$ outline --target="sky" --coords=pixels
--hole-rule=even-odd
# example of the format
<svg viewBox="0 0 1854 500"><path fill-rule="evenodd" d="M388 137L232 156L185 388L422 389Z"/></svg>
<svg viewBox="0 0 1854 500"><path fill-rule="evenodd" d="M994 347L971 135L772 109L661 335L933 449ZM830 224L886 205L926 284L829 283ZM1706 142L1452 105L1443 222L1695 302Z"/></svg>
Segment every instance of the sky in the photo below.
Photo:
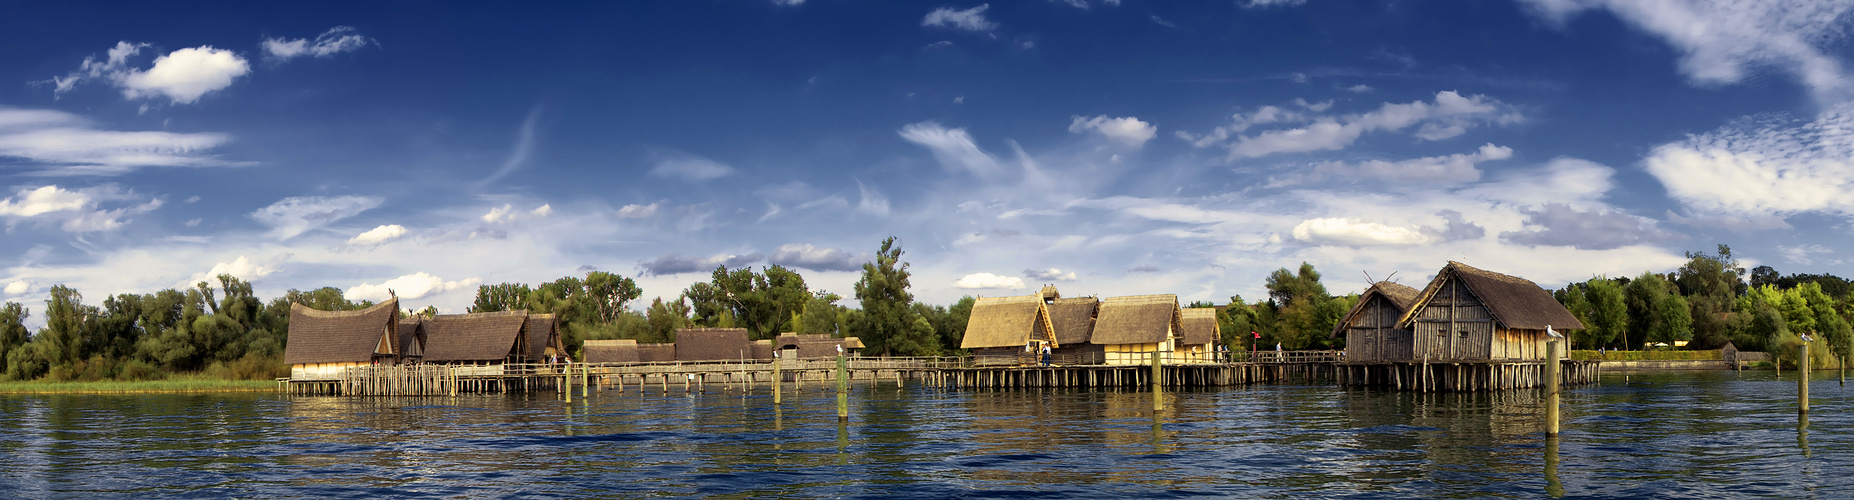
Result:
<svg viewBox="0 0 1854 500"><path fill-rule="evenodd" d="M0 300L26 303L38 325L48 289L64 283L94 305L109 295L182 287L226 272L253 283L260 297L332 285L355 299L383 300L392 289L408 307L463 312L481 283L539 283L596 269L636 278L648 298L673 298L719 265L796 267L813 289L851 296L862 266L889 235L901 242L917 300L946 305L963 296L1018 295L1052 283L1069 296L1175 293L1184 301L1264 298L1267 273L1311 262L1334 294L1353 293L1382 278L1420 287L1450 259L1546 285L1677 269L1688 253L1727 244L1744 264L1849 277L1854 211L1853 3L1838 1L1533 0L1465 2L1295 0L938 2L802 0L689 0L593 3L319 2L313 4L14 2L0 7Z"/></svg>

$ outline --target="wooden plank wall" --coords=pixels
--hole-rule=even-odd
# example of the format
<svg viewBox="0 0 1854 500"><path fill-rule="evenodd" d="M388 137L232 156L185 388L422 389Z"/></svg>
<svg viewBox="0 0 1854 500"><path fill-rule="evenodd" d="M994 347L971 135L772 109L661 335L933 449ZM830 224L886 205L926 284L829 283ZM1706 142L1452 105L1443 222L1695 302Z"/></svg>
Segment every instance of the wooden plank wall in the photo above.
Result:
<svg viewBox="0 0 1854 500"><path fill-rule="evenodd" d="M1401 361L1410 359L1412 351L1411 331L1397 329L1395 324L1401 313L1383 295L1373 295L1372 299L1368 302L1347 328L1346 359L1354 361Z"/></svg>
<svg viewBox="0 0 1854 500"><path fill-rule="evenodd" d="M1484 360L1491 358L1494 333L1494 322L1481 300L1456 278L1451 276L1423 308L1416 322L1416 358L1432 360Z"/></svg>

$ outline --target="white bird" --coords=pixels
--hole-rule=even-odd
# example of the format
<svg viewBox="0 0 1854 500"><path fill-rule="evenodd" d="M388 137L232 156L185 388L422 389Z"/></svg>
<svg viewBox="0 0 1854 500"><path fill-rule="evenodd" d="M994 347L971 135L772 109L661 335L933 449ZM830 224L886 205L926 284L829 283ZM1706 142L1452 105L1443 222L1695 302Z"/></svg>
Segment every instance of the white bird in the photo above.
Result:
<svg viewBox="0 0 1854 500"><path fill-rule="evenodd" d="M844 352L843 348L841 344L837 344L839 345L836 345L836 349L839 354L841 354Z"/></svg>
<svg viewBox="0 0 1854 500"><path fill-rule="evenodd" d="M1812 336L1805 332L1800 334L1801 340L1805 342L1814 342Z"/></svg>
<svg viewBox="0 0 1854 500"><path fill-rule="evenodd" d="M1546 333L1550 338L1564 338L1563 335L1553 330L1551 326L1547 324Z"/></svg>

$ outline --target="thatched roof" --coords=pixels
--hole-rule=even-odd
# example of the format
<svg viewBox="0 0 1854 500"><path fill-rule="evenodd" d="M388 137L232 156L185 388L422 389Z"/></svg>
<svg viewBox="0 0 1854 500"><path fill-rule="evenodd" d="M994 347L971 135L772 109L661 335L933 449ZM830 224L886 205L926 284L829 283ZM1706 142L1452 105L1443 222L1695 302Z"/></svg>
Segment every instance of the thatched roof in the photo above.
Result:
<svg viewBox="0 0 1854 500"><path fill-rule="evenodd" d="M845 351L865 348L859 337L833 337L827 334L799 334L787 332L780 335L770 343L774 350L791 348L796 349L798 358L834 357L837 353L837 347L842 346Z"/></svg>
<svg viewBox="0 0 1854 500"><path fill-rule="evenodd" d="M1061 296L1057 288L1053 285L1044 285L1041 289L1038 294L1042 299L1059 299Z"/></svg>
<svg viewBox="0 0 1854 500"><path fill-rule="evenodd" d="M395 298L365 309L354 311L324 311L313 309L299 303L292 303L285 355L285 364L344 363L348 362L365 363L371 362L382 340L390 333L397 334L398 302Z"/></svg>
<svg viewBox="0 0 1854 500"><path fill-rule="evenodd" d="M960 347L966 349L1021 347L1031 340L1054 340L1048 311L1041 295L1001 297L980 297L974 302L965 334Z"/></svg>
<svg viewBox="0 0 1854 500"><path fill-rule="evenodd" d="M636 348L638 355L638 360L644 362L665 362L676 361L676 347L674 343L659 343L655 344L638 344Z"/></svg>
<svg viewBox="0 0 1854 500"><path fill-rule="evenodd" d="M1418 313L1450 278L1458 278L1485 304L1495 320L1509 328L1543 330L1549 325L1556 330L1581 330L1585 326L1547 291L1529 280L1476 268L1451 260L1421 293L1415 303L1399 320L1399 326L1411 329Z"/></svg>
<svg viewBox="0 0 1854 500"><path fill-rule="evenodd" d="M754 340L751 346L751 354L750 359L761 360L772 360L774 348L771 339Z"/></svg>
<svg viewBox="0 0 1854 500"><path fill-rule="evenodd" d="M398 348L397 352L401 358L423 357L423 337L422 318L415 316L410 318L402 319L397 323L397 332Z"/></svg>
<svg viewBox="0 0 1854 500"><path fill-rule="evenodd" d="M447 315L439 315L425 322L427 338L425 360L432 362L471 361L497 361L506 359L513 353L517 340L521 335L528 316L525 310Z"/></svg>
<svg viewBox="0 0 1854 500"><path fill-rule="evenodd" d="M630 363L640 361L639 356L638 343L631 339L621 339L619 340L587 340L583 342L582 351L582 357L586 363Z"/></svg>
<svg viewBox="0 0 1854 500"><path fill-rule="evenodd" d="M1215 343L1220 336L1220 327L1217 315L1217 310L1213 308L1187 308L1182 310L1182 318L1183 332L1181 345L1205 345Z"/></svg>
<svg viewBox="0 0 1854 500"><path fill-rule="evenodd" d="M1400 315L1407 311L1418 299L1422 292L1413 288L1403 285L1386 281L1380 281L1368 288L1360 297L1358 301L1350 311L1337 322L1331 335L1336 336L1344 335L1346 328L1351 325L1354 319L1374 298L1380 296L1388 300L1394 306Z"/></svg>
<svg viewBox="0 0 1854 500"><path fill-rule="evenodd" d="M525 355L532 360L539 360L546 357L546 348L551 347L559 347L559 342L556 331L557 321L554 314L530 314L528 318L524 334L524 341L526 349Z"/></svg>
<svg viewBox="0 0 1854 500"><path fill-rule="evenodd" d="M1100 302L1093 297L1080 297L1078 298L1059 298L1047 306L1057 343L1061 345L1070 346L1089 343L1095 323L1095 318Z"/></svg>
<svg viewBox="0 0 1854 500"><path fill-rule="evenodd" d="M1094 344L1139 344L1165 342L1169 333L1182 331L1182 312L1174 294L1115 297L1106 298L1101 304L1090 342Z"/></svg>
<svg viewBox="0 0 1854 500"><path fill-rule="evenodd" d="M751 351L748 330L743 328L683 328L676 331L676 360L683 361L739 360L751 356Z"/></svg>

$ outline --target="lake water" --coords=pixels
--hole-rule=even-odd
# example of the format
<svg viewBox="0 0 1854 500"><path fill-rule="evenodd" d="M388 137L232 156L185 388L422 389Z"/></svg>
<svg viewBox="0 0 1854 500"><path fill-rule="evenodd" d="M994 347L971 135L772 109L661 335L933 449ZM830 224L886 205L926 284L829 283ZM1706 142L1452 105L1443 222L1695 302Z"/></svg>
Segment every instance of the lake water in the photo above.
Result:
<svg viewBox="0 0 1854 500"><path fill-rule="evenodd" d="M1809 426L1798 429L1794 374L1698 372L1605 377L1603 384L1567 390L1563 400L1564 432L1553 444L1544 439L1539 391L1486 394L1409 394L1314 385L1269 385L1166 393L1168 410L1155 421L1148 393L1074 390L956 391L859 385L852 390L849 425L838 425L834 392L786 392L784 408L775 410L765 386L746 394L710 386L706 394L607 392L566 404L551 393L427 398L337 398L242 394L114 396L0 396L0 492L9 497L189 496L194 497L880 497L889 498L994 497L1536 497L1558 493L1587 497L1846 496L1854 482L1854 407L1832 373L1817 373Z"/></svg>

